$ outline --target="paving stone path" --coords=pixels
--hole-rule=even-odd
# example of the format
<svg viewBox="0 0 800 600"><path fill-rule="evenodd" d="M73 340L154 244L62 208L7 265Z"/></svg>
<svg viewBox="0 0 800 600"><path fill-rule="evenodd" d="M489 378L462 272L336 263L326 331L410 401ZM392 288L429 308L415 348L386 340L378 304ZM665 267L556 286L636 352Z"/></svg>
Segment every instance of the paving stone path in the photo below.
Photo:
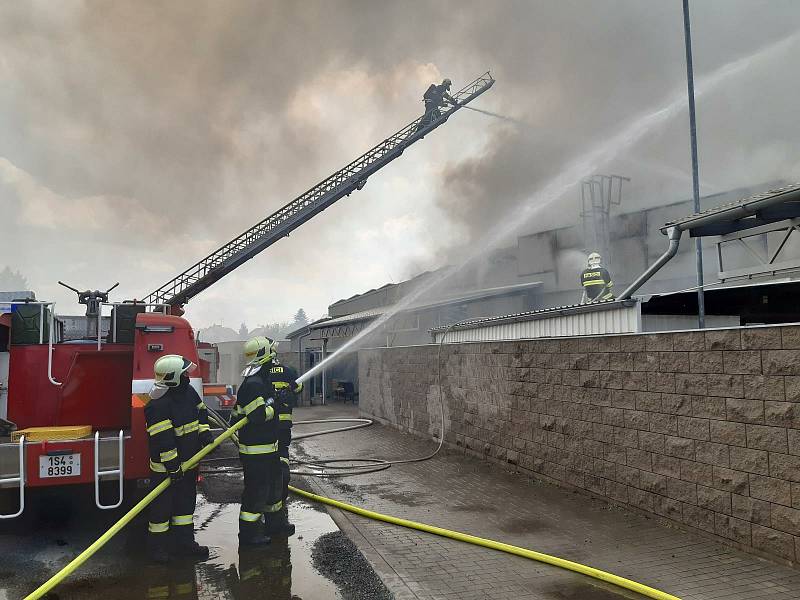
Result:
<svg viewBox="0 0 800 600"><path fill-rule="evenodd" d="M800 570L784 567L646 517L610 506L606 502L556 487L452 451L445 451L430 461L393 467L378 473L342 478L315 479L312 485L316 492L376 511L526 547L590 565L644 583L687 600L737 599L768 600L800 598ZM398 600L417 599L612 600L641 597L590 578L517 557L332 510L333 517L370 561ZM434 443L376 424L366 429L299 440L292 449L298 458L367 456L389 459L422 456L433 451ZM357 416L358 407L334 405L297 408L294 420ZM320 425L298 426L295 433L317 429Z"/></svg>

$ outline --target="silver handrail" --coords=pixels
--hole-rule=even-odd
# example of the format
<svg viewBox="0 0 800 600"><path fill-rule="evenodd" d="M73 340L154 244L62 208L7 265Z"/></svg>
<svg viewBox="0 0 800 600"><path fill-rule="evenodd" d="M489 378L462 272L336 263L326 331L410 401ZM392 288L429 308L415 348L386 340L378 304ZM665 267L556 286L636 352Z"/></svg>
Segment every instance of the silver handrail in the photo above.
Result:
<svg viewBox="0 0 800 600"><path fill-rule="evenodd" d="M19 448L19 476L0 479L0 484L15 483L19 483L19 510L13 514L0 514L0 519L12 519L18 517L23 513L25 505L25 436L23 435L18 442Z"/></svg>
<svg viewBox="0 0 800 600"><path fill-rule="evenodd" d="M94 445L94 474L95 496L96 505L99 509L106 510L114 509L118 507L122 504L124 495L124 437L123 430L120 430L118 437L118 468L100 471L99 464L99 431L95 432ZM100 479L105 476L117 476L119 485L118 492L118 501L114 504L107 505L102 503L100 499Z"/></svg>
<svg viewBox="0 0 800 600"><path fill-rule="evenodd" d="M97 349L99 352L102 348L101 336L102 332L102 305L98 308L97 321Z"/></svg>
<svg viewBox="0 0 800 600"><path fill-rule="evenodd" d="M53 385L61 387L62 383L55 380L52 373L53 359L53 353L54 339L53 341L55 306L55 302L51 303L50 318L48 341L48 379Z"/></svg>

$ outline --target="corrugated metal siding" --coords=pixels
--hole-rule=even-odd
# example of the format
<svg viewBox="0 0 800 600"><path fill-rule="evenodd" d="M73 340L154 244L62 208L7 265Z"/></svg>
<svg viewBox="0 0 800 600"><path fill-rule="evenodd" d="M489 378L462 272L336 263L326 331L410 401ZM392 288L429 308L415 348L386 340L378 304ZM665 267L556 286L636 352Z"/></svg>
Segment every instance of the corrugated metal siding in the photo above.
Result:
<svg viewBox="0 0 800 600"><path fill-rule="evenodd" d="M637 303L630 307L617 307L613 309L579 313L483 326L465 329L456 329L448 331L446 339L447 343L524 339L548 337L562 337L622 333L635 333L641 331L641 305ZM441 340L442 332L436 332L435 337L437 343Z"/></svg>

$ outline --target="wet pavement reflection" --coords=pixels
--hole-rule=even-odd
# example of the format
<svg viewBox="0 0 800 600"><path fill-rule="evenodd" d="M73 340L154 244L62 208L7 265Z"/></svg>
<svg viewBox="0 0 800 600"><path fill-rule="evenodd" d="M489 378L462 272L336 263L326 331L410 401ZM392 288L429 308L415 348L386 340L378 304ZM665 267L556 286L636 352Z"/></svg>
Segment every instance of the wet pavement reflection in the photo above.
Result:
<svg viewBox="0 0 800 600"><path fill-rule="evenodd" d="M210 547L211 555L208 560L198 563L176 561L166 566L148 565L144 552L144 533L139 521L132 525L72 576L47 597L54 600L80 600L94 598L129 600L137 599L226 600L262 599L267 600L317 600L343 598L335 584L320 574L312 564L312 548L322 535L339 530L328 515L300 499L292 499L289 504L290 517L297 526L297 534L289 539L276 537L268 547L239 551L237 534L239 507L237 503L211 502L201 495L196 514L197 540ZM0 600L21 598L54 573L103 531L107 521L94 513L94 522L88 527L75 522L57 532L58 537L43 523L30 523L29 528L17 526L10 531L0 531L0 547L8 558L0 568Z"/></svg>

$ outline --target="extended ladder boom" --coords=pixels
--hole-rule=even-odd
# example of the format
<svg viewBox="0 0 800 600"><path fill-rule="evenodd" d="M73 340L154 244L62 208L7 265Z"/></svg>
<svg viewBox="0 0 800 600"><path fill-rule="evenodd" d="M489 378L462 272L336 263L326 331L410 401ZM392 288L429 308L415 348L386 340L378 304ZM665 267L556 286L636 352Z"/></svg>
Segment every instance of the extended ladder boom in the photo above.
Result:
<svg viewBox="0 0 800 600"><path fill-rule="evenodd" d="M148 304L168 304L174 306L181 306L224 276L334 203L341 198L363 187L368 177L402 154L405 149L447 121L452 114L490 88L495 81L488 72L452 95L459 104L442 111L440 117L432 114L422 116L277 211L189 268L178 276L153 292L143 300Z"/></svg>

